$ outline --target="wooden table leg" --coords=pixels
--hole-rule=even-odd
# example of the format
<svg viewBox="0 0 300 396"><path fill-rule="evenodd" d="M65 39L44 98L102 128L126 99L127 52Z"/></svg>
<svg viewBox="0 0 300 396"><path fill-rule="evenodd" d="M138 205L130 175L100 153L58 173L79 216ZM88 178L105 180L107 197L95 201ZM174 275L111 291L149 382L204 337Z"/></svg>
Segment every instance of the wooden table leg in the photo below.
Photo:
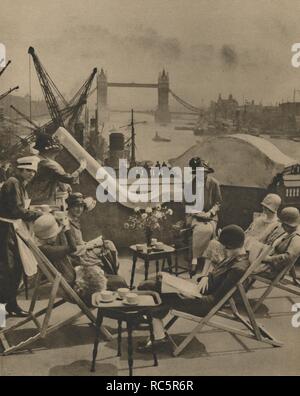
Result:
<svg viewBox="0 0 300 396"><path fill-rule="evenodd" d="M133 259L131 274L130 285L130 290L134 289L133 288L134 279L136 266L137 258L136 254L135 256L134 254Z"/></svg>
<svg viewBox="0 0 300 396"><path fill-rule="evenodd" d="M103 317L101 314L101 312L99 308L97 312L96 325L96 334L93 351L92 363L91 368L91 372L95 372L95 367L96 359L98 351L98 347L100 339L100 332L101 334L100 328L102 324L103 318Z"/></svg>
<svg viewBox="0 0 300 396"><path fill-rule="evenodd" d="M179 252L175 251L175 275L178 276L178 253Z"/></svg>
<svg viewBox="0 0 300 396"><path fill-rule="evenodd" d="M156 353L154 343L154 333L153 328L152 317L149 315L147 315L147 319L149 327L150 334L150 338L152 349L152 353L154 362L154 366L158 366L158 362Z"/></svg>
<svg viewBox="0 0 300 396"><path fill-rule="evenodd" d="M127 321L128 343L128 360L129 372L129 376L132 376L133 374L133 353L132 334L132 323L131 325L130 321Z"/></svg>
<svg viewBox="0 0 300 396"><path fill-rule="evenodd" d="M156 260L156 281L158 281L159 266L159 260Z"/></svg>
<svg viewBox="0 0 300 396"><path fill-rule="evenodd" d="M118 352L117 356L120 357L121 355L121 351L122 335L122 320L118 320Z"/></svg>
<svg viewBox="0 0 300 396"><path fill-rule="evenodd" d="M167 261L169 269L169 273L171 274L173 273L172 270L172 261L171 254L168 254L167 257Z"/></svg>
<svg viewBox="0 0 300 396"><path fill-rule="evenodd" d="M148 280L149 266L149 260L147 259L145 259L145 280Z"/></svg>

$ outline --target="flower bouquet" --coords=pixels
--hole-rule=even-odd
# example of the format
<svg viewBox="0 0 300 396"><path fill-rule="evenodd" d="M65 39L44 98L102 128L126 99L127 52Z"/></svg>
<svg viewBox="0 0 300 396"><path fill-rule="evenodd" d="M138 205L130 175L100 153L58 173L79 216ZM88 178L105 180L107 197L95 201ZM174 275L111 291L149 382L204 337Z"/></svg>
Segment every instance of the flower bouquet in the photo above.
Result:
<svg viewBox="0 0 300 396"><path fill-rule="evenodd" d="M158 204L155 208L148 207L144 210L143 210L136 206L134 215L130 216L128 220L124 225L124 228L130 230L143 230L146 238L147 246L150 246L152 237L154 231L157 231L161 229L162 224L168 220L168 216L171 216L173 213L172 209L169 209Z"/></svg>

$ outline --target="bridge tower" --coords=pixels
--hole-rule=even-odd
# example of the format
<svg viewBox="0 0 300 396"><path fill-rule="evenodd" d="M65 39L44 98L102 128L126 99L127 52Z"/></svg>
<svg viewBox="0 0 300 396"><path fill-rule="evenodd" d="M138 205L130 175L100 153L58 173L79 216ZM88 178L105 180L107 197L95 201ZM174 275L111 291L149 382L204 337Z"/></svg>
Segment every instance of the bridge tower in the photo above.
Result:
<svg viewBox="0 0 300 396"><path fill-rule="evenodd" d="M101 124L107 120L109 116L109 113L107 108L108 86L107 77L102 67L101 70L97 77L97 106L98 124Z"/></svg>
<svg viewBox="0 0 300 396"><path fill-rule="evenodd" d="M171 121L171 115L169 109L169 76L167 72L163 69L162 73L159 74L158 81L158 107L155 113L155 119L157 122L168 123Z"/></svg>

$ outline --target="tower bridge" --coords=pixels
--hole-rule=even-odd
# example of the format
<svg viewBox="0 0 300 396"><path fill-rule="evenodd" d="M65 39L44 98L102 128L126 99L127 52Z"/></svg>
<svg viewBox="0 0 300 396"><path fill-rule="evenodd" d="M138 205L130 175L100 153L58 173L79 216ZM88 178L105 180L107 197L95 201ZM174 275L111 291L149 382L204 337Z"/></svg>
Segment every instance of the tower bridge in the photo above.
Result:
<svg viewBox="0 0 300 396"><path fill-rule="evenodd" d="M169 108L169 78L168 74L164 69L159 75L157 83L136 83L109 82L105 73L102 68L97 79L97 88L98 104L97 108L99 120L100 122L104 120L107 115L108 111L108 88L118 87L119 88L144 88L157 89L158 95L158 105L155 111L155 121L167 123L171 121L171 114Z"/></svg>
<svg viewBox="0 0 300 396"><path fill-rule="evenodd" d="M171 90L169 85L169 76L165 69L159 74L157 83L114 82L109 82L103 68L101 71L98 75L97 80L97 88L90 92L92 93L97 90L97 109L98 119L100 123L104 122L106 120L109 111L108 106L108 88L142 88L157 89L158 99L157 107L154 112L155 120L162 123L169 123L171 120L171 114L169 106L169 94L181 105L190 112L189 113L185 112L183 114L193 114L198 115L202 113L202 109L194 106L182 99ZM180 112L171 112L175 114L181 114Z"/></svg>

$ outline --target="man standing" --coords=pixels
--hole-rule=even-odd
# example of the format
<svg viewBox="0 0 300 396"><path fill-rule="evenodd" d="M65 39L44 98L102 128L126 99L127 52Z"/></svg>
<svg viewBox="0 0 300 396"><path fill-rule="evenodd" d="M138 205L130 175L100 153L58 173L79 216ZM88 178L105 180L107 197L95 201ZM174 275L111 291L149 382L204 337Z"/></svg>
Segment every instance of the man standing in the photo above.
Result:
<svg viewBox="0 0 300 396"><path fill-rule="evenodd" d="M27 316L27 313L18 306L16 299L17 292L21 279L23 269L14 228L12 222L0 221L0 303L6 303L6 311L11 315L20 317ZM17 159L16 173L15 177L9 177L7 181L2 185L0 196L0 217L10 220L15 220L20 219L26 222L33 221L41 215L41 212L28 210L30 201L26 189L27 185L32 179L36 173L39 160L36 156L30 156Z"/></svg>

